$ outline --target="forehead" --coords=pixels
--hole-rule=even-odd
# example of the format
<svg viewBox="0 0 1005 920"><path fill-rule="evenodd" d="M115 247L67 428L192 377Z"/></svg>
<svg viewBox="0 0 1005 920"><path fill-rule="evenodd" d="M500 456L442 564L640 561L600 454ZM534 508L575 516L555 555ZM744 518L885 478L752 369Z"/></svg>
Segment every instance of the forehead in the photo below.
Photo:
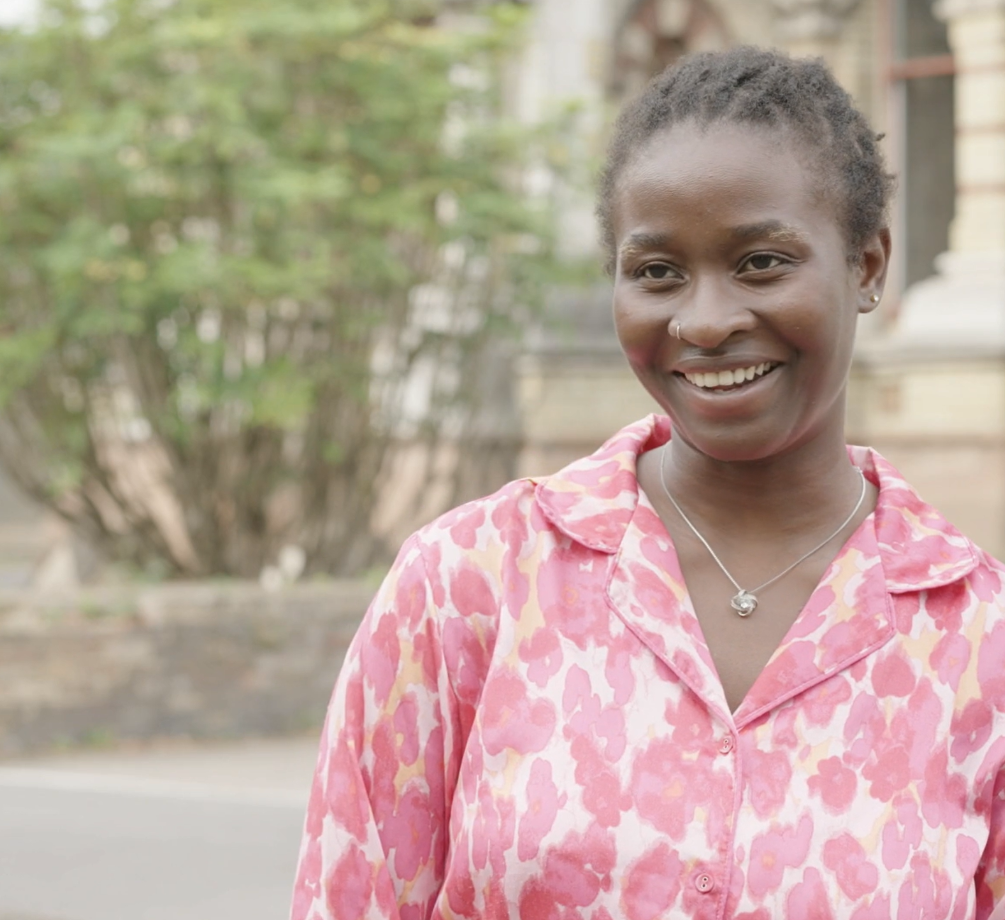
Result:
<svg viewBox="0 0 1005 920"><path fill-rule="evenodd" d="M613 217L616 236L622 236L626 225L656 213L666 219L708 217L713 210L721 218L723 210L741 212L745 223L768 220L838 223L838 211L828 187L826 170L808 153L805 143L790 130L731 123L714 123L705 127L689 121L660 131L646 140L626 166L615 192Z"/></svg>

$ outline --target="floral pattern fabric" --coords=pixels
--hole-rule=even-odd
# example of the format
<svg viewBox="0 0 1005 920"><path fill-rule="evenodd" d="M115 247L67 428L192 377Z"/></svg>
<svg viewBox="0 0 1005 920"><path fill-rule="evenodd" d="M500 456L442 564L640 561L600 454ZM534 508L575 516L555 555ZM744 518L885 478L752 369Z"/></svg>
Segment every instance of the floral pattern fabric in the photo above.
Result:
<svg viewBox="0 0 1005 920"><path fill-rule="evenodd" d="M453 510L407 540L347 655L324 729L295 885L291 920L474 918L633 920L692 918L835 920L1005 920L1005 631L1003 570L921 500L886 461L869 449L849 448L853 461L880 490L877 508L849 539L737 711L730 712L665 528L635 481L635 458L671 436L667 419L653 416L622 431L596 453L545 479L516 481L492 496Z"/></svg>

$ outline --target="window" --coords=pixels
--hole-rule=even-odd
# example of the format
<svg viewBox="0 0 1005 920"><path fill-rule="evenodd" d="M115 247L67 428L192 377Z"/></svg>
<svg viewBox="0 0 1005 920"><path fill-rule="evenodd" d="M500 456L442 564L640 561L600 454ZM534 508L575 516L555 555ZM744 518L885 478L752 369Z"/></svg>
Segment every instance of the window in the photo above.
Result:
<svg viewBox="0 0 1005 920"><path fill-rule="evenodd" d="M899 176L899 212L896 216L900 240L898 273L904 288L933 274L933 259L948 248L949 226L954 214L955 192L954 161L955 138L953 61L948 42L946 25L935 17L930 0L885 0L882 12L888 26L889 64L886 71L891 93L891 147L897 160L892 164Z"/></svg>

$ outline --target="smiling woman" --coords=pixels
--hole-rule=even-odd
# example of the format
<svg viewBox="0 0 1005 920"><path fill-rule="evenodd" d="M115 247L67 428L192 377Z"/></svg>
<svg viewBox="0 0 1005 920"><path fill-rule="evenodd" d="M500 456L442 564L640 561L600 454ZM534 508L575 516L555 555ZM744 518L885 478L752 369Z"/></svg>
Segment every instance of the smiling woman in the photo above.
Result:
<svg viewBox="0 0 1005 920"><path fill-rule="evenodd" d="M343 918L743 918L1005 918L1005 618L1002 567L949 525L874 451L844 444L844 402L857 318L877 306L891 250L885 215L891 185L871 130L822 64L751 49L689 57L663 74L621 115L603 176L598 211L613 277L616 332L635 375L665 412L624 429L593 455L548 478L520 481L445 516L410 538L368 613L333 698L310 804L292 915L295 920Z"/></svg>
<svg viewBox="0 0 1005 920"><path fill-rule="evenodd" d="M640 381L675 420L675 450L683 444L717 460L754 460L788 452L824 437L843 456L844 389L858 314L874 307L870 296L882 286L889 246L889 234L878 232L849 260L837 209L820 195L819 180L802 165L783 132L740 124L701 125L687 122L662 131L649 140L618 185L612 229L619 243L615 271L614 316L623 349ZM763 365L767 371L746 382L746 369ZM731 379L708 388L709 374ZM732 379L737 369L744 374L740 386Z"/></svg>

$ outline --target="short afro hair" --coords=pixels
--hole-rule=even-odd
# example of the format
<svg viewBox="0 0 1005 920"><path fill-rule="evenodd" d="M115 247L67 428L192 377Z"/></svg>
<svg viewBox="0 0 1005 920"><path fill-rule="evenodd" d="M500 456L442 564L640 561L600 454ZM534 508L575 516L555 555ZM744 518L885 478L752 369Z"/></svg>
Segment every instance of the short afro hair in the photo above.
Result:
<svg viewBox="0 0 1005 920"><path fill-rule="evenodd" d="M850 260L856 261L865 242L887 224L889 203L895 183L886 169L877 136L821 59L793 59L779 52L744 46L721 52L707 52L684 57L654 78L642 94L624 108L616 122L598 187L597 214L609 271L614 268L615 254L613 215L619 181L627 166L653 135L686 121L705 127L720 121L792 131L829 174L825 188L839 207Z"/></svg>

